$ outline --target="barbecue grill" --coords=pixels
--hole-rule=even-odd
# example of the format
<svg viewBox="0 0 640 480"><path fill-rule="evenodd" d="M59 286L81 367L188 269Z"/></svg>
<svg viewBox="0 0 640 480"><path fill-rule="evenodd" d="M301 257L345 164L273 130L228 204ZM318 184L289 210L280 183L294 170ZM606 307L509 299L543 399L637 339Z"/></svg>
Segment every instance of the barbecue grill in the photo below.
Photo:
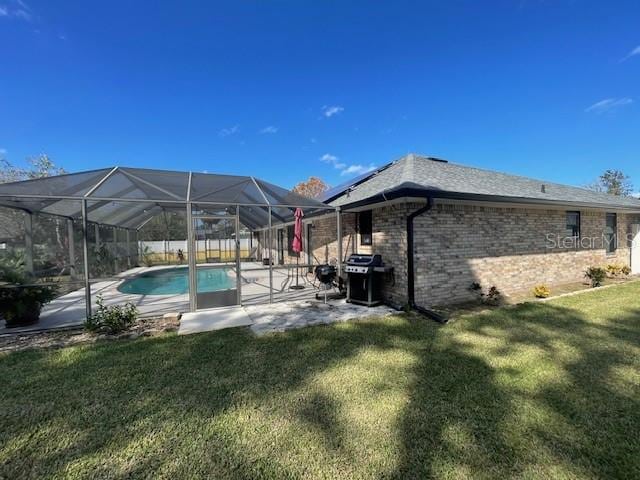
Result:
<svg viewBox="0 0 640 480"><path fill-rule="evenodd" d="M347 288L347 302L369 306L373 306L381 304L383 300L382 291L382 286L384 281L383 274L392 272L394 268L384 266L381 255L377 254L352 254L348 259L345 267L345 271L348 275Z"/></svg>
<svg viewBox="0 0 640 480"><path fill-rule="evenodd" d="M319 265L315 267L314 275L320 284L324 292L324 304L327 300L328 291L333 288L337 286L335 281L337 277L337 272L336 267L332 265L325 264L323 265ZM320 297L316 294L316 300ZM342 284L341 281L338 286Z"/></svg>
<svg viewBox="0 0 640 480"><path fill-rule="evenodd" d="M335 267L327 264L328 265L318 265L315 269L315 276L318 281L322 284L327 285L331 285L336 278L337 272Z"/></svg>

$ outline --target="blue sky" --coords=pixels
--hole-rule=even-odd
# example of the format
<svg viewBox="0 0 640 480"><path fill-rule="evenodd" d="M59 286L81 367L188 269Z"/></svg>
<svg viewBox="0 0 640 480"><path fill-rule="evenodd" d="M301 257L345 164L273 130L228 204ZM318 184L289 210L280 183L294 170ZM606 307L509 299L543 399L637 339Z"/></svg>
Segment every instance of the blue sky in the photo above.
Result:
<svg viewBox="0 0 640 480"><path fill-rule="evenodd" d="M365 169L378 166L409 152L425 153L465 164L579 185L589 182L607 167L625 170L640 190L640 2L506 0L502 1L381 2L235 1L168 2L0 0L0 153L15 164L44 151L68 171L120 165L254 175L288 187L313 174L334 185Z"/></svg>

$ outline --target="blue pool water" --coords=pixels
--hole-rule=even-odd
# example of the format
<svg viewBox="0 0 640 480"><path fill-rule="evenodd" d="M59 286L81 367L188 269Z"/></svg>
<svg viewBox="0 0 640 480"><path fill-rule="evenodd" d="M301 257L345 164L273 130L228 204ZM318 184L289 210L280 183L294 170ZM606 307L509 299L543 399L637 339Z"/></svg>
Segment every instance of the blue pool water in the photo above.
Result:
<svg viewBox="0 0 640 480"><path fill-rule="evenodd" d="M152 295L163 295L184 294L188 293L188 267L176 267L145 272L125 281L117 288L120 292L129 294ZM197 269L197 279L198 293L210 292L229 289L234 287L234 281L228 274L229 269L225 268L210 268L202 267Z"/></svg>

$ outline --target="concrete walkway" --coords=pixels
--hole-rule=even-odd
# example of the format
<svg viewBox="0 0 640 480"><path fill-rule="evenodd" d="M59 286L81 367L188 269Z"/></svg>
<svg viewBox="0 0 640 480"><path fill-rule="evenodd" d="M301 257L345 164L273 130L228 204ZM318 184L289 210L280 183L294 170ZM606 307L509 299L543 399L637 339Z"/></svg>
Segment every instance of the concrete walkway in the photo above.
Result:
<svg viewBox="0 0 640 480"><path fill-rule="evenodd" d="M374 316L385 316L398 313L394 309L384 306L370 308L363 306L351 304L343 300L332 301L326 304L320 301L311 300L278 303L270 305L240 306L213 309L184 314L180 322L179 335L205 332L234 327L249 326L256 335L262 335L273 332L281 332L286 330L318 325L324 325Z"/></svg>

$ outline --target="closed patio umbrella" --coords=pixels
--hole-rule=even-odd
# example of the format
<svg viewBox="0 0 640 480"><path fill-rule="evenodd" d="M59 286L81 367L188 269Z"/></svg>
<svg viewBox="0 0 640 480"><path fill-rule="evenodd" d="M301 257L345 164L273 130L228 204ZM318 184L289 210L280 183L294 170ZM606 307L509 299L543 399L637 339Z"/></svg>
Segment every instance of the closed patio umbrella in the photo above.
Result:
<svg viewBox="0 0 640 480"><path fill-rule="evenodd" d="M302 289L305 287L303 285L299 285L299 256L303 249L302 246L302 232L303 228L302 223L302 218L304 214L301 208L296 208L294 215L295 220L294 223L294 234L291 247L293 251L297 254L296 263L296 284L289 287L292 289Z"/></svg>

